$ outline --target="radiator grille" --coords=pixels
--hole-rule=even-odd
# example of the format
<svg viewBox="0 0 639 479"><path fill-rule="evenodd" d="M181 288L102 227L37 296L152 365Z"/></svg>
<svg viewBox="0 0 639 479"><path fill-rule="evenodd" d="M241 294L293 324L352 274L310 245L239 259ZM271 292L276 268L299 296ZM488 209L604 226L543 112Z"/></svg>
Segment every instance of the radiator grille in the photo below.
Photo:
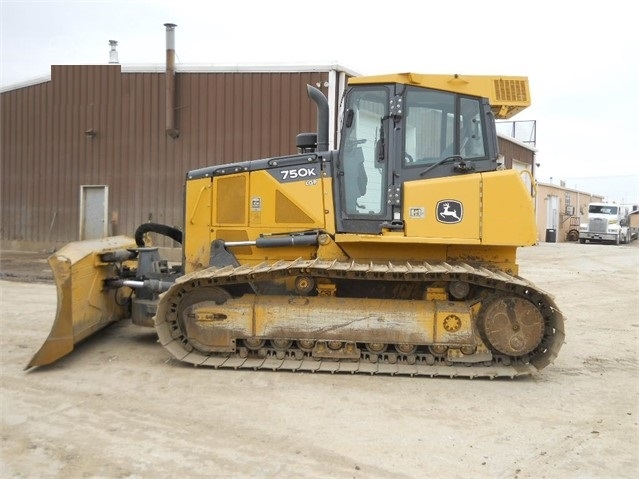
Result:
<svg viewBox="0 0 639 479"><path fill-rule="evenodd" d="M591 232L598 233L606 233L608 224L607 220L606 220L599 218L592 218L594 219L590 219L589 225L589 229Z"/></svg>
<svg viewBox="0 0 639 479"><path fill-rule="evenodd" d="M222 177L216 180L217 194L216 198L217 204L217 214L216 218L217 224L246 224L247 182L248 175Z"/></svg>

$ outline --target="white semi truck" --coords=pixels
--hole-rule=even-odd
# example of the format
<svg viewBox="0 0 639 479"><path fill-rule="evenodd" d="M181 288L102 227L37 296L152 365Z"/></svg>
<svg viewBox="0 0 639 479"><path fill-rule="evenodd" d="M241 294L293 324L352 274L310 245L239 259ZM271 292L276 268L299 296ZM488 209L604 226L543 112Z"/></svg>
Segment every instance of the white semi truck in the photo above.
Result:
<svg viewBox="0 0 639 479"><path fill-rule="evenodd" d="M607 242L615 244L625 243L629 243L632 239L636 238L637 230L629 226L629 207L621 205L604 203L590 203L588 207L588 223L580 223L579 232L579 239L580 243L591 242L598 242L602 243Z"/></svg>

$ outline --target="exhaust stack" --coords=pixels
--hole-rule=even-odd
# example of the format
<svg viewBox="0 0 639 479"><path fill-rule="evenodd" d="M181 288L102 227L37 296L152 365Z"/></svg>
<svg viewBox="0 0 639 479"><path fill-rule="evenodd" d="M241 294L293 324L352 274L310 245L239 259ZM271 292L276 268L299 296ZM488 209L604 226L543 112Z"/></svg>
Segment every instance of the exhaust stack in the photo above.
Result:
<svg viewBox="0 0 639 479"><path fill-rule="evenodd" d="M167 23L163 25L166 27L166 134L170 137L174 139L179 136L179 132L175 126L175 35L174 31L177 24Z"/></svg>
<svg viewBox="0 0 639 479"><path fill-rule="evenodd" d="M329 150L329 107L328 102L324 94L318 89L310 85L307 85L307 92L312 101L316 102L317 110L317 151L323 152Z"/></svg>
<svg viewBox="0 0 639 479"><path fill-rule="evenodd" d="M116 48L118 44L119 43L115 40L109 40L109 44L111 48L109 54L109 64L118 64L119 62L118 53Z"/></svg>

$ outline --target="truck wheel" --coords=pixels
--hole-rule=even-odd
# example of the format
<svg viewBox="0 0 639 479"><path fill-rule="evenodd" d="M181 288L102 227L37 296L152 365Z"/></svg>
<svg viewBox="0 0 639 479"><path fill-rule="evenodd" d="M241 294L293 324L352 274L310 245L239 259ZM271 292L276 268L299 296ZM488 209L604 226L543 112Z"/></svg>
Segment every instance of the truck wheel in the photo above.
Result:
<svg viewBox="0 0 639 479"><path fill-rule="evenodd" d="M579 243L581 244L585 244L586 240L582 238L580 240L579 238Z"/></svg>

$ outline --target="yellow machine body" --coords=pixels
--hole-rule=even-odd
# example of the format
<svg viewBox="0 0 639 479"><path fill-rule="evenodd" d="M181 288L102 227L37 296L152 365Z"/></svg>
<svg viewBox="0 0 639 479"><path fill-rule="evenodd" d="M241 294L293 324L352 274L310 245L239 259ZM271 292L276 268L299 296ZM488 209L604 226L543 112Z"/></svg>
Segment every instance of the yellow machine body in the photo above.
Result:
<svg viewBox="0 0 639 479"><path fill-rule="evenodd" d="M294 231L321 229L334 236L339 249L330 251L305 246L261 249L253 246L239 246L234 252L240 263L255 264L270 260L322 257L326 259L345 256L365 260L417 260L421 258L444 261L473 261L494 265L512 274L517 274L516 247L536 244L536 228L532 198L519 174L511 169L465 176L428 179L405 184L405 231L401 233L387 231L377 235L351 234L335 234L331 179L323 178L315 182L278 183L265 171L249 172L218 178L186 180L185 260L186 274L199 270L210 263L210 243L216 239L228 241L248 241L261 237ZM452 225L439 222L435 215L437 203L448 196L463 201L465 221Z"/></svg>

